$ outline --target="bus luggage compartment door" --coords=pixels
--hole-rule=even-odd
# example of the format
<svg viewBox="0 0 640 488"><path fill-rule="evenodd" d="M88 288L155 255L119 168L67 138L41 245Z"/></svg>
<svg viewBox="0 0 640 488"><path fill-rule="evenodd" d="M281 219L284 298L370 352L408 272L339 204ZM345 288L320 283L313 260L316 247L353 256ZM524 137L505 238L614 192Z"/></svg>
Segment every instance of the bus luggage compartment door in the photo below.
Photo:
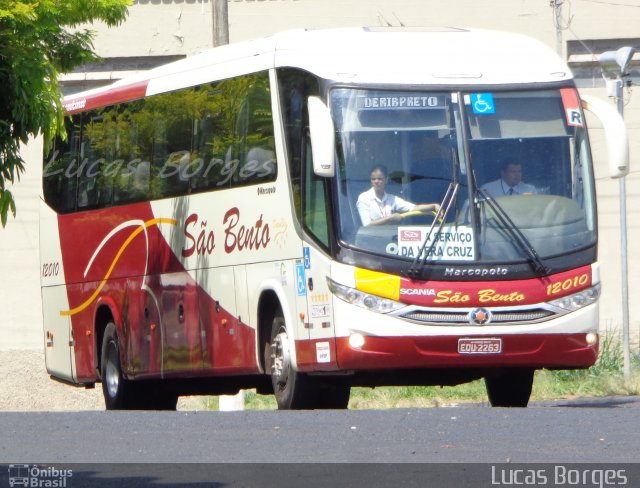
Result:
<svg viewBox="0 0 640 488"><path fill-rule="evenodd" d="M65 286L42 287L42 300L43 306L54 306L56 310L43 310L44 319L45 357L47 372L51 375L64 380L75 382L75 373L73 347L71 341L70 320L69 316L60 314L60 304L69 303Z"/></svg>

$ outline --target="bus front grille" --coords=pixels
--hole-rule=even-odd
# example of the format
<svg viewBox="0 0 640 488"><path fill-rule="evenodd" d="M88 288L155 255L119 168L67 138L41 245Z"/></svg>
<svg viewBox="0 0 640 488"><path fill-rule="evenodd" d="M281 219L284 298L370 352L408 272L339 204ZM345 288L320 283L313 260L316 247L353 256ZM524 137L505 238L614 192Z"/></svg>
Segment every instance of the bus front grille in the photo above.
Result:
<svg viewBox="0 0 640 488"><path fill-rule="evenodd" d="M427 325L468 325L473 323L470 320L470 314L469 310L451 311L415 310L401 315L402 318ZM492 311L488 322L481 325L503 325L533 323L547 319L556 314L549 310L539 308L535 309L523 310Z"/></svg>

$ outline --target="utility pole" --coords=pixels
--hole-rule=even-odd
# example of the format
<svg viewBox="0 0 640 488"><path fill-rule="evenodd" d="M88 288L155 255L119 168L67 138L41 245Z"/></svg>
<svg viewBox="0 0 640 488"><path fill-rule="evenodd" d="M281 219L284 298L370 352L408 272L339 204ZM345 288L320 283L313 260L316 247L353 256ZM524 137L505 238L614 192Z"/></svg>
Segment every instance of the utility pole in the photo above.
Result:
<svg viewBox="0 0 640 488"><path fill-rule="evenodd" d="M212 4L213 34L213 47L229 44L228 12L228 0L211 0Z"/></svg>
<svg viewBox="0 0 640 488"><path fill-rule="evenodd" d="M550 0L550 5L553 9L554 20L554 24L556 28L556 50L559 56L563 57L562 32L562 12L563 0Z"/></svg>
<svg viewBox="0 0 640 488"><path fill-rule="evenodd" d="M606 84L608 96L616 99L618 112L623 118L624 114L624 87L629 76L628 68L635 52L633 47L623 47L615 51L603 52L599 57L599 62L602 69L602 74ZM629 301L628 284L628 273L626 203L626 194L625 177L623 176L619 179L620 221L621 243L621 272L622 282L621 286L623 319L623 343L624 379L629 380L631 371L630 362Z"/></svg>

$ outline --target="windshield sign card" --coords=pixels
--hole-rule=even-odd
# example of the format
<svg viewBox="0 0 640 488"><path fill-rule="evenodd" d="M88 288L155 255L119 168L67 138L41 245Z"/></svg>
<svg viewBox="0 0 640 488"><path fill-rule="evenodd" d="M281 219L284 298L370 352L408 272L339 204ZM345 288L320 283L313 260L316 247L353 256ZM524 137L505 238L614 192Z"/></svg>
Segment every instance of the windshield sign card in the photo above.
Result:
<svg viewBox="0 0 640 488"><path fill-rule="evenodd" d="M417 257L424 242L428 238L425 248L428 260L443 261L471 261L475 259L474 251L475 247L472 228L468 226L444 226L439 230L435 227L429 236L430 227L415 226L407 227L399 226L398 231L398 255L406 257Z"/></svg>

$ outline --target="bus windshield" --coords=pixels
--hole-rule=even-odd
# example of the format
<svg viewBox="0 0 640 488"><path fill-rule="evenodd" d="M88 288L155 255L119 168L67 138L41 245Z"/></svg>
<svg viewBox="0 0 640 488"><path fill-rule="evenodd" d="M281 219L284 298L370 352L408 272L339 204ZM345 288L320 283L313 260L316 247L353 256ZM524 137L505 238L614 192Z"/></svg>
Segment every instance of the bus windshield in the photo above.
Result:
<svg viewBox="0 0 640 488"><path fill-rule="evenodd" d="M577 93L574 88L493 92L393 91L338 88L331 90L330 102L338 136L338 230L341 241L347 246L366 252L425 262L511 262L536 261L595 245L596 235L594 183L585 125Z"/></svg>

